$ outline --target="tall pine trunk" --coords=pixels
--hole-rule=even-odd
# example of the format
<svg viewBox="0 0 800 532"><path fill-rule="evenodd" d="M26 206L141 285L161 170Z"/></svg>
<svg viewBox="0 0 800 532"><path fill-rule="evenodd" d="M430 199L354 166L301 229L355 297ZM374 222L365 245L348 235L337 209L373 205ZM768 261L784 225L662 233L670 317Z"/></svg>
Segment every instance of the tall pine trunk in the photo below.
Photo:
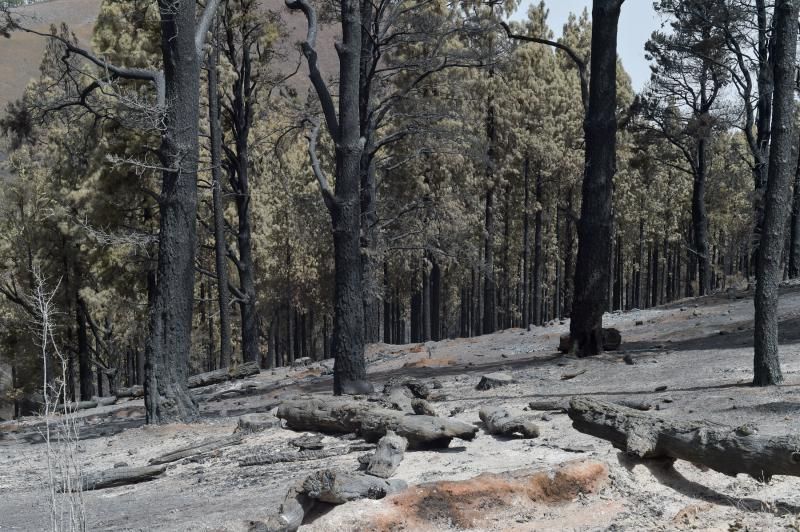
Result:
<svg viewBox="0 0 800 532"><path fill-rule="evenodd" d="M522 321L522 326L530 331L530 326L531 320L530 316L529 277L530 245L530 202L529 179L529 172L530 168L529 157L525 156L523 167L524 189L523 222L523 252L521 274L521 287L522 295L521 299Z"/></svg>
<svg viewBox="0 0 800 532"><path fill-rule="evenodd" d="M790 231L790 241L788 267L789 278L794 279L800 276L800 159L799 157L795 171L791 216Z"/></svg>
<svg viewBox="0 0 800 532"><path fill-rule="evenodd" d="M219 55L219 48L215 40L213 52L209 54L208 67L208 83L209 119L211 140L212 196L214 224L215 263L216 267L220 341L219 350L219 368L226 368L231 364L231 332L229 303L230 299L228 284L227 253L225 237L224 212L222 185L221 159L222 131L219 108L219 92L217 70Z"/></svg>
<svg viewBox="0 0 800 532"><path fill-rule="evenodd" d="M165 105L164 128L159 153L163 167L159 209L160 215L158 260L155 296L150 313L150 333L147 344L145 391L146 416L148 423L186 422L197 418L198 408L187 387L191 342L196 242L197 184L200 66L195 40L195 2L158 1L161 18L161 44L164 68L164 99Z"/></svg>
<svg viewBox="0 0 800 532"><path fill-rule="evenodd" d="M616 68L617 30L622 0L593 0L593 27L591 49L591 75L589 102L584 126L585 136L585 171L583 183L581 216L578 229L579 235L578 257L575 274L575 294L571 312L570 333L576 353L581 357L602 353L602 316L607 307L612 225L612 180L616 170Z"/></svg>
<svg viewBox="0 0 800 532"><path fill-rule="evenodd" d="M696 143L697 155L697 164L694 177L692 199L692 221L694 249L698 271L698 291L701 296L710 293L710 263L708 239L708 218L706 208L705 191L708 168L707 160L708 138L700 137Z"/></svg>
<svg viewBox="0 0 800 532"><path fill-rule="evenodd" d="M794 128L794 91L798 9L800 0L778 0L775 9L774 88L772 141L765 197L765 207L763 227L759 249L756 274L754 345L754 385L761 386L777 384L783 381L778 352L778 291L782 273L781 260L784 247L785 228L790 202L790 181L796 163L792 160L793 152L792 145L795 139Z"/></svg>
<svg viewBox="0 0 800 532"><path fill-rule="evenodd" d="M533 279L532 283L533 287L532 311L533 323L538 326L542 324L542 294L543 258L543 209L544 203L542 195L543 187L543 177L541 168L539 168L536 179L535 192L536 200L539 205L536 211L534 225L534 238Z"/></svg>

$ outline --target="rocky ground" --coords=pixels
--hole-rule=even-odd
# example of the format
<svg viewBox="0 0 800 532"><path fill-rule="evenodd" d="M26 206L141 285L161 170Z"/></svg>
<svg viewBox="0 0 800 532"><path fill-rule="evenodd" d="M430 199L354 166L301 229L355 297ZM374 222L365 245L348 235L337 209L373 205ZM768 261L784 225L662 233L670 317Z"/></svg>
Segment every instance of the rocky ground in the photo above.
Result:
<svg viewBox="0 0 800 532"><path fill-rule="evenodd" d="M675 419L704 420L735 426L751 423L763 434L796 434L800 425L800 286L785 287L781 300L781 353L786 384L768 389L750 388L752 356L752 298L746 293L689 300L656 309L608 315L604 322L623 331L622 350L586 360L558 354L554 348L568 321L526 331L515 329L481 337L402 346L374 345L369 350L371 380L379 385L395 376L411 376L437 386L430 401L438 415L477 424L479 408L500 404L537 422L542 432L537 439L520 439L491 436L482 429L473 441L454 440L446 450L408 451L394 477L407 481L409 489L380 500L366 500L316 508L300 530L679 530L767 530L800 528L800 479L778 475L766 483L744 476L730 477L679 461L671 468L659 463L633 461L602 440L577 432L562 412L529 409L530 402L565 402L575 394L615 401L634 400L651 404L653 414ZM84 492L89 530L255 530L277 511L288 487L315 471L328 468L356 471L361 450L319 460L239 467L239 459L260 452L294 451L290 441L302 435L277 425L270 430L244 436L239 444L169 464L165 473L150 482ZM203 421L193 425L144 426L141 399L82 411L78 458L87 473L125 464L135 466L189 444L233 433L241 414L273 411L282 401L305 394L328 394L332 380L324 363L304 368L267 371L248 379L195 389L203 411ZM48 530L46 447L38 436L41 419L0 424L0 530ZM482 375L499 371L511 374L517 382L485 391L475 390ZM354 442L347 436L324 436L324 448L346 448Z"/></svg>

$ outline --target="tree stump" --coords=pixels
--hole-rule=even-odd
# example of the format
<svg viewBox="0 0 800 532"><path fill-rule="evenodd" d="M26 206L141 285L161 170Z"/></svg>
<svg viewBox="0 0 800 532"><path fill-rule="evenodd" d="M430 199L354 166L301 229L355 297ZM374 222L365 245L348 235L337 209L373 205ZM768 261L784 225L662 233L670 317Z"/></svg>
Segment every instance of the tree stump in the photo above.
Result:
<svg viewBox="0 0 800 532"><path fill-rule="evenodd" d="M508 411L503 408L491 407L484 407L479 412L479 416L485 425L489 434L501 435L511 437L519 435L525 438L535 438L539 436L540 432L538 426L520 416L512 416Z"/></svg>
<svg viewBox="0 0 800 532"><path fill-rule="evenodd" d="M621 342L621 334L619 330L615 328L602 328L603 344L603 351L614 351L620 348ZM573 346L573 342L568 332L560 336L558 350L562 353L567 353L571 352Z"/></svg>
<svg viewBox="0 0 800 532"><path fill-rule="evenodd" d="M371 475L386 479L391 477L395 472L401 463L408 444L406 439L397 435L390 430L386 435L379 440L375 453L371 458L366 468L366 472Z"/></svg>

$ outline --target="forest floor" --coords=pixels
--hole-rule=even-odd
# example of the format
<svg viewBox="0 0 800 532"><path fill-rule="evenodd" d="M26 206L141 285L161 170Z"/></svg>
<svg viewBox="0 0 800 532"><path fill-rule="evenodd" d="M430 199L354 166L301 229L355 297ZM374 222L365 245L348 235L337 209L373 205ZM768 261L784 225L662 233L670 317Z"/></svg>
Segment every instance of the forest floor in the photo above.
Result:
<svg viewBox="0 0 800 532"><path fill-rule="evenodd" d="M581 394L610 400L637 399L655 404L652 414L671 418L707 420L734 426L752 422L762 434L798 433L800 422L800 286L786 286L781 296L781 354L786 384L768 389L751 388L753 306L751 294L711 296L647 310L606 315L605 324L622 330L622 350L585 360L556 353L559 334L568 331L568 321L526 331L514 329L480 337L401 346L377 345L369 347L370 377L378 385L392 376L407 375L442 384L432 404L440 415L476 423L481 405L503 405L530 417L542 428L537 439L501 439L482 432L472 442L454 440L446 451L408 451L395 476L408 482L410 490L381 500L356 501L315 513L300 530L317 531L374 530L779 530L800 528L800 479L778 475L766 484L745 476L729 477L679 460L672 469L653 463L632 461L605 441L575 431L566 415L525 410L530 401L560 400ZM276 512L289 486L314 471L326 468L358 469L358 452L321 460L239 468L237 459L253 452L290 450L288 442L300 434L276 425L273 429L243 437L242 443L198 459L174 462L160 478L139 484L84 493L89 530L247 530ZM201 403L202 421L191 425L144 426L141 399L81 412L80 458L88 471L107 469L117 464L144 465L151 458L200 440L231 434L241 414L270 411L284 399L306 393L330 394L331 378L318 363L307 369L266 371L245 381L261 385L259 394ZM0 530L45 530L48 526L46 447L33 437L38 420L0 424ZM470 484L428 484L471 479L481 474L528 470L550 471L576 459L592 489L575 496L523 500L496 476L482 476ZM483 392L474 389L482 375L496 371L510 372L518 382ZM198 390L205 396L243 384L241 380ZM326 435L323 443L333 446L343 438ZM624 354L632 355L634 366L623 363ZM567 381L563 374L585 372Z"/></svg>

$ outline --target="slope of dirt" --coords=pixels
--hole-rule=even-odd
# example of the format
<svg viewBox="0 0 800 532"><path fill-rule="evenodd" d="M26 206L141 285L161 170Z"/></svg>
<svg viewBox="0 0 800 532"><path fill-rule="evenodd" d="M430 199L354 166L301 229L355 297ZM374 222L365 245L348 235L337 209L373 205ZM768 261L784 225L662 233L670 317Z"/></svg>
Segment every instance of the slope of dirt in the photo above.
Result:
<svg viewBox="0 0 800 532"><path fill-rule="evenodd" d="M655 404L654 414L681 419L705 419L734 426L753 422L761 433L796 432L800 426L800 288L787 287L781 299L781 352L786 384L762 390L749 387L752 361L752 301L748 294L686 301L667 307L606 316L606 322L622 330L624 351L581 360L553 352L559 334L568 330L568 321L526 331L516 329L481 337L403 346L373 345L369 351L371 378L378 384L401 374L439 383L432 403L438 414L477 424L481 405L502 405L532 418L541 426L541 437L531 440L495 437L482 432L471 442L454 441L446 451L408 451L395 476L410 483L412 491L379 501L357 501L316 513L303 528L317 531L358 529L455 530L563 529L674 530L693 528L708 530L767 530L797 526L800 509L800 479L778 476L765 484L745 476L729 477L679 461L672 469L658 463L632 461L606 442L574 431L565 414L524 410L530 401L561 401L578 394L613 400L635 399ZM361 452L343 453L329 459L239 468L238 458L258 452L288 451L297 433L277 426L265 432L246 436L242 443L194 460L186 459L170 465L165 474L152 482L85 493L87 513L91 530L248 530L251 521L263 521L277 510L288 486L314 471L332 467L355 471ZM82 434L80 457L87 471L109 468L120 462L143 466L153 457L203 439L230 434L242 413L272 411L282 399L305 393L329 393L328 362L307 368L267 371L246 381L231 382L198 390L204 417L198 424L144 427L141 399L81 412ZM31 530L47 528L45 447L34 435L40 419L0 424L0 528ZM517 470L552 471L575 459L590 460L607 468L609 481L593 492L583 491L568 501L523 499L504 479ZM413 492L441 482L468 481L465 488L444 487L466 500L453 515L453 503L438 496L413 499ZM474 390L483 373L507 370L518 382L486 391ZM426 522L397 520L406 504L432 517ZM346 447L351 442L344 436L324 436L324 446ZM207 400L233 389L250 390L250 394ZM452 516L464 515L464 508L481 520L454 522ZM631 354L636 364L624 364L622 354ZM586 371L567 381L562 375Z"/></svg>

